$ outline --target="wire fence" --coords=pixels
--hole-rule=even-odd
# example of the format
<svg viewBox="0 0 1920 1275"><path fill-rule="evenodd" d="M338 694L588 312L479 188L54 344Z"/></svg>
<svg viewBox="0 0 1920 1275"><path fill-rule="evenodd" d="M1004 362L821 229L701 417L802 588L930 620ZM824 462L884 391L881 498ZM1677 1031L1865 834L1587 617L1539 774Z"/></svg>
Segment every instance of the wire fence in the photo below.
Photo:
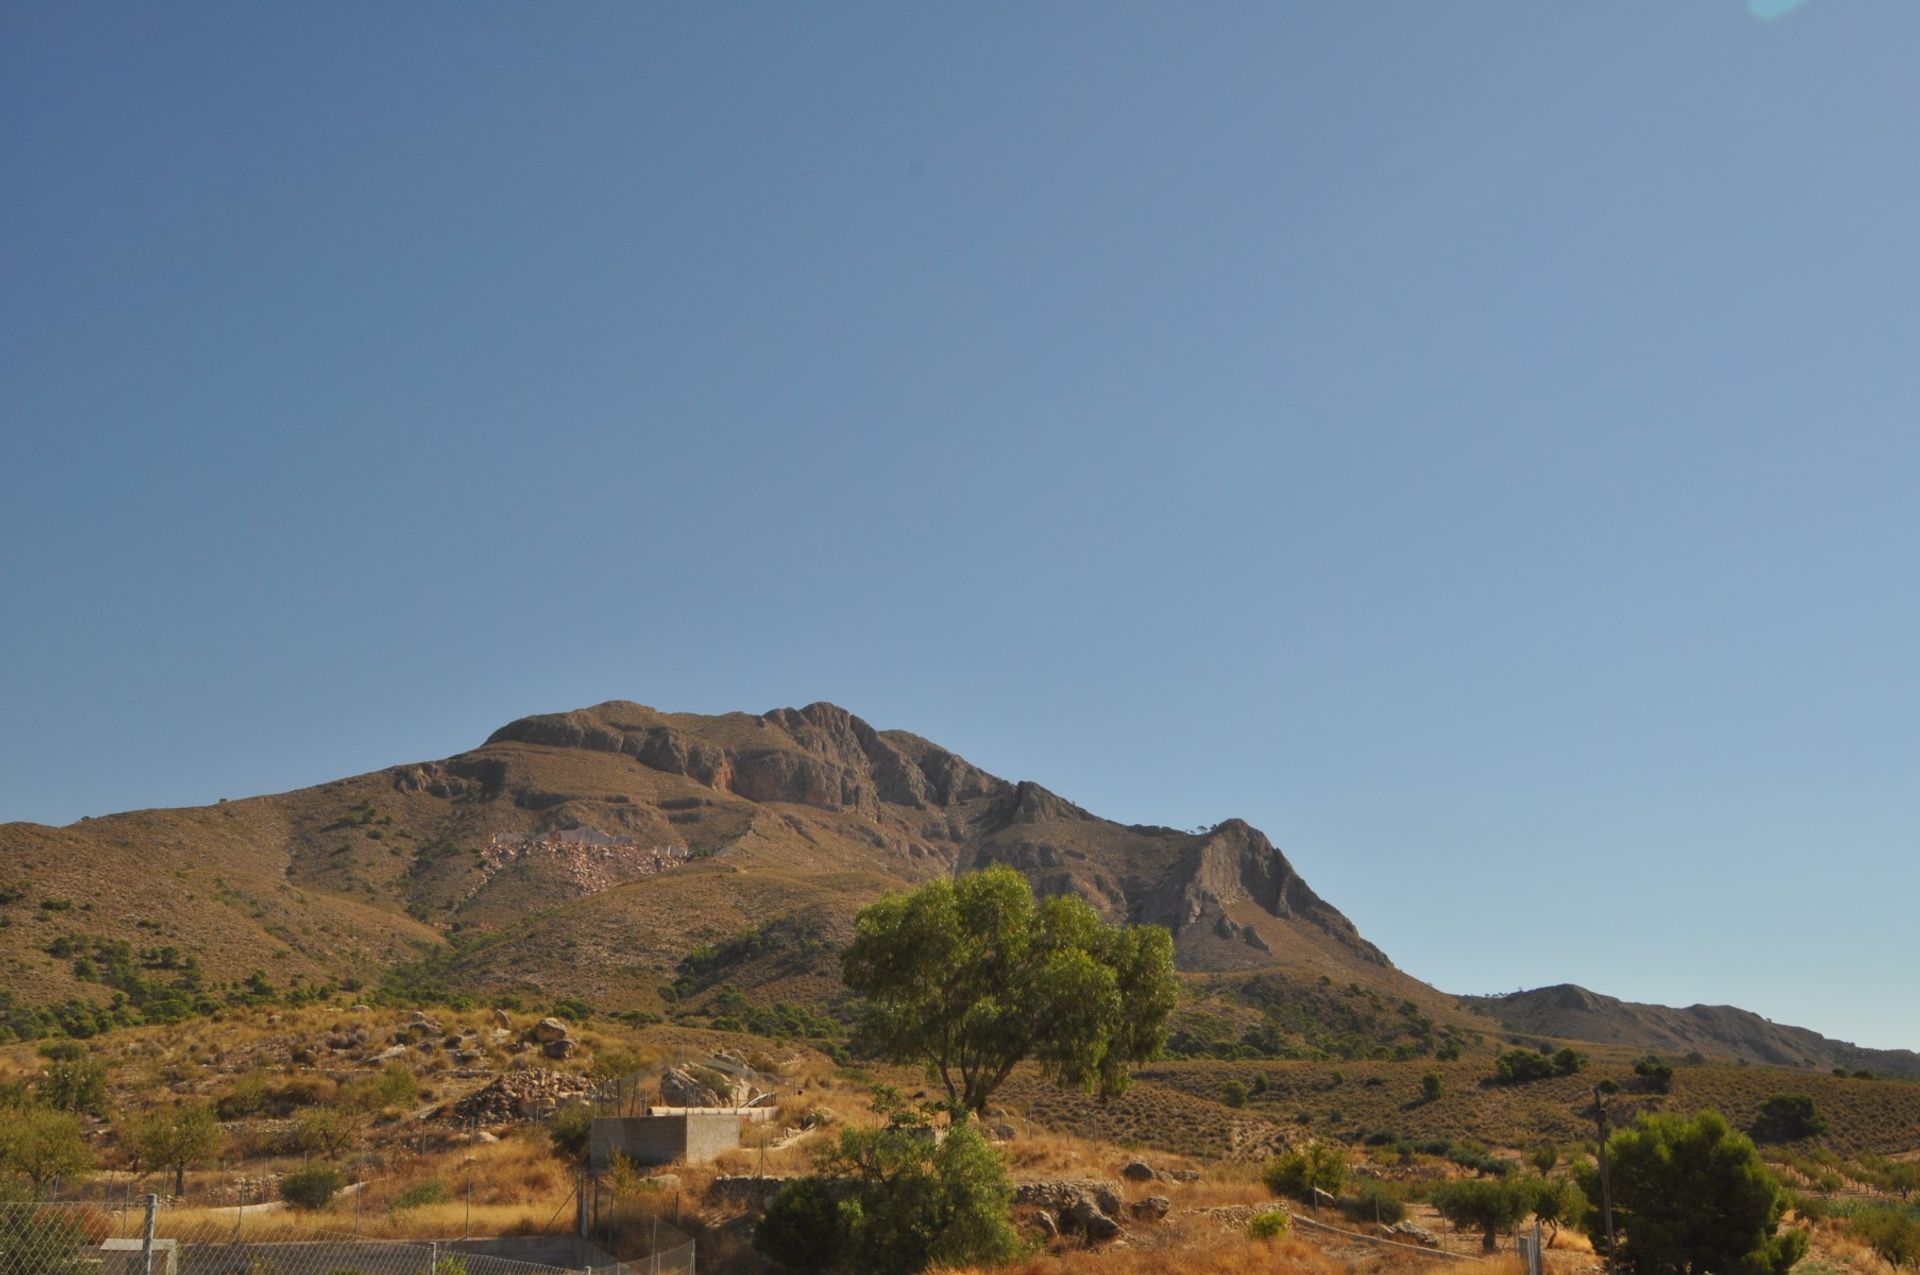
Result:
<svg viewBox="0 0 1920 1275"><path fill-rule="evenodd" d="M81 1203L0 1203L0 1275L563 1275L583 1271L619 1271L631 1275L694 1271L693 1242L673 1231L671 1238L685 1243L648 1253L643 1260L613 1263L599 1250L587 1247L584 1236L563 1235L506 1239L380 1240L323 1232L234 1209L234 1219L174 1218L149 1195L127 1207ZM528 1260L526 1255L537 1251L551 1260Z"/></svg>

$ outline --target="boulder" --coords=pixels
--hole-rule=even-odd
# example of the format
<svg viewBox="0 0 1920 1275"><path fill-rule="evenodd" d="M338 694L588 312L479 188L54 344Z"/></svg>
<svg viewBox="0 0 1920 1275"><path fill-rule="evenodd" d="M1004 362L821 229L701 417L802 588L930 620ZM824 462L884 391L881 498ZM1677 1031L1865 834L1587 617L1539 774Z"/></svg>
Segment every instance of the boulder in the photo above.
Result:
<svg viewBox="0 0 1920 1275"><path fill-rule="evenodd" d="M1095 1194L1093 1198L1096 1205L1101 1212L1111 1216L1120 1213L1123 1207L1123 1201L1119 1193L1110 1187L1102 1186Z"/></svg>
<svg viewBox="0 0 1920 1275"><path fill-rule="evenodd" d="M1137 1219L1156 1222L1165 1218L1170 1211L1171 1203L1165 1196L1152 1196L1132 1203L1128 1211Z"/></svg>
<svg viewBox="0 0 1920 1275"><path fill-rule="evenodd" d="M1122 1168L1122 1176L1131 1181L1141 1182L1154 1180L1157 1176L1154 1170L1142 1160L1134 1160Z"/></svg>
<svg viewBox="0 0 1920 1275"><path fill-rule="evenodd" d="M552 1017L547 1017L540 1020L531 1030L531 1037L536 1043L546 1044L569 1038L570 1028L565 1021Z"/></svg>
<svg viewBox="0 0 1920 1275"><path fill-rule="evenodd" d="M553 1059L564 1059L570 1057L578 1051L579 1045L575 1040L565 1038L546 1041L543 1046L543 1052L546 1057Z"/></svg>
<svg viewBox="0 0 1920 1275"><path fill-rule="evenodd" d="M1410 1220L1404 1220L1384 1228L1387 1234L1396 1238L1413 1242L1427 1248L1439 1248L1441 1244L1438 1235Z"/></svg>
<svg viewBox="0 0 1920 1275"><path fill-rule="evenodd" d="M987 1133L990 1139L997 1141L1010 1141L1016 1137L1017 1131L1012 1125L1004 1123L996 1123L987 1126Z"/></svg>
<svg viewBox="0 0 1920 1275"><path fill-rule="evenodd" d="M496 1028L510 1030L513 1024L504 1009L496 1008L492 1010L492 1020Z"/></svg>
<svg viewBox="0 0 1920 1275"><path fill-rule="evenodd" d="M1064 1227L1081 1232L1092 1242L1108 1240L1119 1234L1121 1229L1119 1224L1093 1201L1082 1198L1069 1209L1062 1221Z"/></svg>
<svg viewBox="0 0 1920 1275"><path fill-rule="evenodd" d="M1174 1169L1170 1176L1176 1181L1187 1183L1198 1182L1202 1176L1199 1171L1191 1169Z"/></svg>
<svg viewBox="0 0 1920 1275"><path fill-rule="evenodd" d="M1045 1238L1050 1240L1058 1236L1059 1232L1058 1224L1050 1213L1041 1210L1036 1216L1036 1220Z"/></svg>

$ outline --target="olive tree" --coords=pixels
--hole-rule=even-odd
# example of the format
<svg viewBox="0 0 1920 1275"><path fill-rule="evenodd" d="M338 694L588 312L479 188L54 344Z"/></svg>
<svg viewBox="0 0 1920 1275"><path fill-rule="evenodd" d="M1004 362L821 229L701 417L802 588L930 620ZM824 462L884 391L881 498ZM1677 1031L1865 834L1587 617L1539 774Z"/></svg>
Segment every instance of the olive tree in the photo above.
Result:
<svg viewBox="0 0 1920 1275"><path fill-rule="evenodd" d="M217 1157L225 1142L225 1136L214 1109L206 1104L190 1104L168 1109L155 1109L142 1116L133 1126L128 1139L144 1164L172 1172L175 1196L184 1194L184 1177L187 1169L205 1165Z"/></svg>
<svg viewBox="0 0 1920 1275"><path fill-rule="evenodd" d="M1524 1183L1507 1179L1461 1179L1445 1183L1433 1193L1432 1203L1440 1215L1455 1226L1481 1230L1484 1251L1496 1251L1499 1234L1511 1231L1534 1209L1534 1192Z"/></svg>
<svg viewBox="0 0 1920 1275"><path fill-rule="evenodd" d="M1131 1066L1155 1058L1165 1044L1167 1019L1177 999L1171 937L1162 926L1107 926L1084 900L1067 895L1037 902L1026 879L1010 867L994 866L979 872L935 880L913 892L888 896L859 913L854 941L843 956L843 981L866 1001L858 1038L861 1045L894 1061L925 1064L946 1087L948 1108L956 1114L984 1112L989 1097L1019 1063L1030 1058L1055 1083L1110 1095L1125 1089Z"/></svg>

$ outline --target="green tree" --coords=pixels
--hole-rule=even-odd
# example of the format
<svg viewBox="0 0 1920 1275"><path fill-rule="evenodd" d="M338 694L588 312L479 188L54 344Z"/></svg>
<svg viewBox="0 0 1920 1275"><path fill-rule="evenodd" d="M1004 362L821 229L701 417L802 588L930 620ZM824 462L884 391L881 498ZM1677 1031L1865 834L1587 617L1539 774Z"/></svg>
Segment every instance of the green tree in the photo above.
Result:
<svg viewBox="0 0 1920 1275"><path fill-rule="evenodd" d="M184 1195L184 1176L187 1169L204 1165L214 1160L224 1146L225 1136L214 1109L204 1104L190 1104L168 1109L154 1109L141 1116L128 1132L128 1139L143 1163L152 1168L173 1171L173 1195Z"/></svg>
<svg viewBox="0 0 1920 1275"><path fill-rule="evenodd" d="M1578 1224L1584 1218L1588 1208L1586 1198L1574 1180L1568 1177L1552 1178L1541 1176L1520 1184L1530 1193L1529 1210L1549 1232L1548 1247L1552 1247L1562 1226Z"/></svg>
<svg viewBox="0 0 1920 1275"><path fill-rule="evenodd" d="M1529 1155L1528 1161L1543 1178L1550 1173L1559 1161L1559 1146L1550 1139L1545 1139L1538 1143Z"/></svg>
<svg viewBox="0 0 1920 1275"><path fill-rule="evenodd" d="M1640 1079L1642 1087L1652 1092L1667 1093L1673 1088L1674 1066L1650 1054L1635 1061L1634 1072Z"/></svg>
<svg viewBox="0 0 1920 1275"><path fill-rule="evenodd" d="M1778 1224L1789 1203L1788 1194L1768 1172L1751 1140L1731 1128L1720 1113L1704 1110L1691 1117L1642 1113L1631 1127L1616 1132L1608 1141L1614 1217L1623 1236L1621 1260L1635 1275L1782 1275L1804 1254L1808 1237L1801 1231L1778 1232ZM1583 1168L1580 1182L1592 1204L1599 1205L1597 1174Z"/></svg>
<svg viewBox="0 0 1920 1275"><path fill-rule="evenodd" d="M1432 1203L1441 1216L1454 1225L1482 1231L1484 1251L1492 1252L1497 1249L1498 1235L1510 1231L1533 1210L1534 1194L1525 1183L1506 1179L1457 1179L1443 1184L1433 1192Z"/></svg>
<svg viewBox="0 0 1920 1275"><path fill-rule="evenodd" d="M1773 1095L1763 1102L1752 1128L1753 1137L1759 1142L1782 1142L1814 1137L1826 1132L1829 1125L1811 1098L1801 1095Z"/></svg>
<svg viewBox="0 0 1920 1275"><path fill-rule="evenodd" d="M778 1262L801 1270L844 1269L856 1275L887 1275L921 1271L932 1265L955 1267L1000 1264L1016 1256L1022 1248L1008 1216L1014 1192L1001 1159L971 1121L952 1126L937 1143L929 1127L895 1124L876 1130L847 1130L817 1158L820 1175L790 1181L775 1197L755 1236L755 1246Z"/></svg>
<svg viewBox="0 0 1920 1275"><path fill-rule="evenodd" d="M1348 1170L1348 1154L1346 1148L1336 1143L1316 1140L1269 1160L1262 1169L1262 1180L1272 1193L1312 1204L1317 1202L1317 1191L1336 1197L1345 1183Z"/></svg>
<svg viewBox="0 0 1920 1275"><path fill-rule="evenodd" d="M1222 1088L1221 1100L1223 1104L1231 1108L1243 1108L1247 1105L1249 1097L1247 1087L1238 1080L1230 1080Z"/></svg>
<svg viewBox="0 0 1920 1275"><path fill-rule="evenodd" d="M337 1157L355 1144L360 1132L359 1122L353 1114L338 1107L315 1106L302 1113L295 1122L293 1131L295 1141L303 1150L329 1157Z"/></svg>
<svg viewBox="0 0 1920 1275"><path fill-rule="evenodd" d="M1421 1089L1424 1100L1430 1102L1437 1100L1441 1095L1443 1088L1443 1077L1438 1071L1428 1071L1421 1077Z"/></svg>
<svg viewBox="0 0 1920 1275"><path fill-rule="evenodd" d="M37 1197L54 1180L85 1177L96 1163L83 1135L80 1118L73 1113L31 1105L7 1110L0 1122L0 1169L26 1178Z"/></svg>
<svg viewBox="0 0 1920 1275"><path fill-rule="evenodd" d="M1131 1067L1157 1056L1165 1044L1167 1019L1177 999L1171 936L1160 926L1107 927L1084 901L1068 895L1037 902L1024 876L1004 865L930 883L911 893L889 896L859 913L854 941L842 958L843 980L866 1001L858 1042L894 1061L923 1063L944 1083L951 1111L983 1113L990 1095L1022 1060L1031 1059L1058 1084L1111 1095L1125 1089Z"/></svg>

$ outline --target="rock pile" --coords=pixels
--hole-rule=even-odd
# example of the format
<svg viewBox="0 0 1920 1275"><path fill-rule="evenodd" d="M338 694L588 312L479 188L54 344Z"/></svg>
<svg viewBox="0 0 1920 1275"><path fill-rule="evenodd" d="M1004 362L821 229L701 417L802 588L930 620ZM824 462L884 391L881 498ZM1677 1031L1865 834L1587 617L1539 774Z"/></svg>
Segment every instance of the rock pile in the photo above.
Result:
<svg viewBox="0 0 1920 1275"><path fill-rule="evenodd" d="M591 1087L586 1078L543 1069L506 1071L485 1087L440 1110L440 1116L460 1124L497 1125L518 1121L543 1118L568 1101L585 1098Z"/></svg>

